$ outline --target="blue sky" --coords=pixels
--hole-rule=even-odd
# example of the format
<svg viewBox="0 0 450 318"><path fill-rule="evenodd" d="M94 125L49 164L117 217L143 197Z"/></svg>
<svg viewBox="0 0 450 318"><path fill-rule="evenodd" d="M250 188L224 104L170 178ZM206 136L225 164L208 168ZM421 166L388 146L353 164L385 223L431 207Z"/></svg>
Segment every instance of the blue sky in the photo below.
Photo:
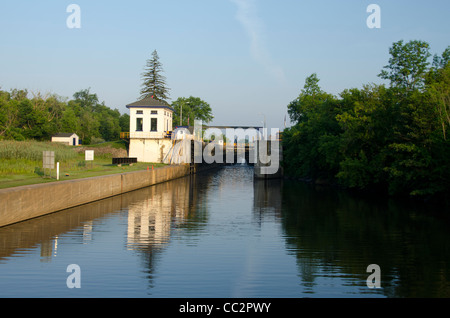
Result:
<svg viewBox="0 0 450 318"><path fill-rule="evenodd" d="M382 83L377 75L389 59L388 50L394 41L424 40L430 44L432 53L441 54L450 43L450 0L420 1L408 0L188 0L143 1L62 0L32 1L1 1L0 9L0 87L6 91L14 88L27 89L31 92L52 93L69 98L77 91L88 88L110 107L127 113L125 105L138 99L142 72L146 61L156 48L164 68L172 102L179 97L197 96L208 102L212 107L216 125L261 125L265 117L268 127L283 128L288 103L298 96L307 76L317 72L322 89L336 95L346 88L360 87L369 83ZM73 3L81 7L81 29L69 29L66 24L66 7ZM381 29L369 29L366 24L367 6L373 2L381 7Z"/></svg>

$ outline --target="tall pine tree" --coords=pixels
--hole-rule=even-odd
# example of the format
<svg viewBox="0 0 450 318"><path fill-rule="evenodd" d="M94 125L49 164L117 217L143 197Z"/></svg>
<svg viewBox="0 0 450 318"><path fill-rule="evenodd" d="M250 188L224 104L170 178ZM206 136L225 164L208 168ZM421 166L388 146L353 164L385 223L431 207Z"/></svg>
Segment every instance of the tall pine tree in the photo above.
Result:
<svg viewBox="0 0 450 318"><path fill-rule="evenodd" d="M161 74L163 71L162 64L160 63L158 54L156 50L154 50L151 59L148 59L146 65L144 72L142 74L142 78L143 82L141 92L141 98L152 97L157 100L167 103L169 89L166 85L166 78Z"/></svg>

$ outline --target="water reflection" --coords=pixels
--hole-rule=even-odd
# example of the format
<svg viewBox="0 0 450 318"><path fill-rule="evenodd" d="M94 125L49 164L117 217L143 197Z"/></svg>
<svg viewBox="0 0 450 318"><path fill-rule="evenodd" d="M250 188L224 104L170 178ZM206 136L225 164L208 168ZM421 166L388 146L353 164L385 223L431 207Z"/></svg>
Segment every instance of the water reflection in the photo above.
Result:
<svg viewBox="0 0 450 318"><path fill-rule="evenodd" d="M368 275L365 270L369 264L378 264L382 271L381 293L389 297L450 297L450 241L448 221L429 215L430 206L416 205L394 200L384 200L380 198L360 198L332 189L317 190L299 182L285 181L283 189L283 227L286 237L287 249L296 256L302 284L309 287L310 292L314 292L320 278L324 276L351 278L348 283L360 286L362 293L367 292L365 281Z"/></svg>
<svg viewBox="0 0 450 318"><path fill-rule="evenodd" d="M170 239L172 221L178 223L185 219L188 215L192 197L190 194L191 190L190 183L183 180L175 180L175 181L148 188L142 191L134 192L126 197L129 204L127 204L128 213L127 246L130 249L148 249L150 245L153 248L162 248Z"/></svg>
<svg viewBox="0 0 450 318"><path fill-rule="evenodd" d="M166 297L179 290L189 294L202 277L225 277L220 283L231 284L234 276L239 276L239 283L232 287L244 295L262 295L271 297L336 296L350 295L400 297L450 297L450 247L449 222L429 214L430 206L407 205L403 202L376 198L360 198L329 188L316 188L291 180L253 180L252 168L235 166L176 180L56 213L6 227L0 228L0 274L2 264L13 263L15 258L25 257L38 248L40 262L45 265L66 250L71 254L75 247L99 245L89 257L107 265L111 257L122 257L122 250L129 251L140 258L148 290L154 290L156 296L160 296L162 281L170 281L176 276L176 284L164 290ZM370 290L366 285L368 264L378 264L382 271L381 290ZM177 241L185 249L200 245L193 254L183 253L181 261L177 257ZM197 287L209 296L216 297L218 285L204 283L209 289ZM119 269L125 285L133 272L125 266ZM207 273L203 272L199 262L210 264ZM100 237L106 232L111 234L104 243ZM189 275L182 274L185 267L189 267ZM292 260L294 271L287 263ZM163 265L171 269L164 273ZM188 246L185 242L195 242Z"/></svg>
<svg viewBox="0 0 450 318"><path fill-rule="evenodd" d="M41 255L44 261L50 261L52 255L57 255L58 245L58 239L61 234L75 232L72 236L72 240L81 243L88 241L92 239L93 225L93 220L99 219L121 210L122 202L122 198L119 196L84 205L80 207L76 207L23 222L0 228L0 263L5 259L15 255L19 255L40 245Z"/></svg>
<svg viewBox="0 0 450 318"><path fill-rule="evenodd" d="M85 244L92 240L96 225L100 223L102 219L106 219L122 213L127 213L127 239L126 244L128 249L144 249L162 247L169 241L172 227L184 227L197 229L205 224L205 212L197 201L202 191L198 189L197 175L175 180L132 192L61 211L23 222L0 228L0 261L16 254L20 255L22 251L26 251L40 245L41 255L48 260L57 253L58 245L58 236L70 233L71 241ZM202 185L208 182L212 175L205 175L201 181ZM204 219L200 223L199 219Z"/></svg>
<svg viewBox="0 0 450 318"><path fill-rule="evenodd" d="M253 188L254 192L253 199L253 208L255 213L259 215L260 218L271 216L278 218L281 216L282 202L282 193L283 179L271 179L267 180L255 179L253 182Z"/></svg>

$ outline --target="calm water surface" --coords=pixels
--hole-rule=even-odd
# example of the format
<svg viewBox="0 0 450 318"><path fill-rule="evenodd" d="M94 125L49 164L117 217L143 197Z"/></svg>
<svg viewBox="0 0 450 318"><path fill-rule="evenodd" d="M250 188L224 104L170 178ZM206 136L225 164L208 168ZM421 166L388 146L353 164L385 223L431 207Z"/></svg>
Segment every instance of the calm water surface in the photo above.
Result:
<svg viewBox="0 0 450 318"><path fill-rule="evenodd" d="M332 189L316 189L299 182L275 180L268 182L253 180L253 168L244 165L226 167L219 170L180 179L10 226L0 228L0 297L243 297L286 297L450 297L450 234L448 222L430 214L431 206L427 210L393 201L356 198ZM378 264L381 269L381 289L369 289L366 283L368 276L366 269L369 264ZM66 271L69 264L77 264L80 269L81 288L68 288L66 281L70 273Z"/></svg>

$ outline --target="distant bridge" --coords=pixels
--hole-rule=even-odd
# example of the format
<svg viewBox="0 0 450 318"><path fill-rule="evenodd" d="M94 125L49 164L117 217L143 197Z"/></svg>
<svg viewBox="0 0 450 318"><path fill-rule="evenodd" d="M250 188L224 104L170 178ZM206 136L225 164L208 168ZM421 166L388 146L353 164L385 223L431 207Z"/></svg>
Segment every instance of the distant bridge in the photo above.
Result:
<svg viewBox="0 0 450 318"><path fill-rule="evenodd" d="M230 129L243 129L245 130L251 128L257 130L259 130L263 128L264 127L256 126L203 126L206 128L217 128L221 130L229 128Z"/></svg>
<svg viewBox="0 0 450 318"><path fill-rule="evenodd" d="M190 163L191 165L195 163L205 164L204 152L207 147L211 147L205 151L217 162L221 164L226 164L241 163L240 159L244 159L246 163L253 165L256 161L256 156L250 157L253 153L254 147L253 143L231 143L213 142L215 141L207 142L185 138L187 139L174 140L171 148L162 162L171 164ZM222 152L223 158L218 153L216 156L216 149ZM196 159L196 155L202 157Z"/></svg>
<svg viewBox="0 0 450 318"><path fill-rule="evenodd" d="M170 164L189 164L191 168L191 173L229 164L241 164L244 159L246 164L255 166L255 176L266 178L270 177L260 173L266 167L271 165L272 161L268 164L263 164L260 159L260 154L257 148L261 139L267 139L259 133L263 127L259 126L253 126L216 125L212 126L202 126L203 129L219 129L225 138L218 137L212 138L218 140L205 141L202 137L211 137L215 133L210 131L211 136L197 135L194 131L194 126L184 126L176 127L173 132L166 132L165 138L172 139L172 144L162 160L163 163ZM273 140L281 141L281 134L277 133L277 136L269 136L267 140L269 143ZM121 138L127 140L131 137L129 133L121 133ZM276 158L271 155L272 147L266 147L267 155L271 158ZM227 135L227 129L233 130L233 135ZM276 151L280 153L283 151L280 146ZM217 150L221 152L216 155ZM275 175L279 176L279 172Z"/></svg>

